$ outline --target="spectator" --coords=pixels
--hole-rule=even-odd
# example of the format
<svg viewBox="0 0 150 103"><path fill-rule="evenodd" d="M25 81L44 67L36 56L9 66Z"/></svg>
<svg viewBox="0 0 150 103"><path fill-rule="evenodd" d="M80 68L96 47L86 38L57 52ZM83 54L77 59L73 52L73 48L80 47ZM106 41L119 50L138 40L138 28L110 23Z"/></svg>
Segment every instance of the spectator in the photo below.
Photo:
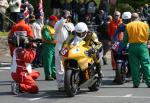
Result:
<svg viewBox="0 0 150 103"><path fill-rule="evenodd" d="M143 9L143 14L146 20L147 20L148 17L150 17L149 9L149 5L147 4L146 3Z"/></svg>
<svg viewBox="0 0 150 103"><path fill-rule="evenodd" d="M4 16L6 12L6 10L9 6L8 2L6 1L8 0L0 0L0 31L2 31L3 33L4 29Z"/></svg>
<svg viewBox="0 0 150 103"><path fill-rule="evenodd" d="M78 12L77 14L78 10L78 2L76 0L72 0L71 5L71 7L72 11L71 9L72 15L72 17L73 23L77 23L78 21Z"/></svg>
<svg viewBox="0 0 150 103"><path fill-rule="evenodd" d="M96 7L97 5L95 1L96 0L89 0L86 5L87 6L86 9L87 7L86 11L87 9L87 14L91 14L93 17L96 11Z"/></svg>
<svg viewBox="0 0 150 103"><path fill-rule="evenodd" d="M103 10L99 10L97 14L96 13L95 21L96 25L100 25L99 26L103 24L104 23L106 18L104 16L104 11Z"/></svg>
<svg viewBox="0 0 150 103"><path fill-rule="evenodd" d="M61 9L66 10L67 10L71 12L72 9L71 4L69 0L64 0L63 8Z"/></svg>
<svg viewBox="0 0 150 103"><path fill-rule="evenodd" d="M45 76L45 80L52 80L56 79L55 59L55 48L56 42L55 37L54 39L55 33L54 26L58 19L56 18L58 17L51 15L53 16L50 16L49 20L49 24L45 26L44 27L42 35L43 41L42 53L43 55L43 63Z"/></svg>
<svg viewBox="0 0 150 103"><path fill-rule="evenodd" d="M60 0L52 0L51 4L51 8L53 12L52 15L60 16L60 9L61 5Z"/></svg>
<svg viewBox="0 0 150 103"><path fill-rule="evenodd" d="M133 13L132 16L132 22L126 25L126 30L124 36L122 47L125 48L128 42L129 43L130 43L128 51L130 55L129 56L129 61L131 72L131 74L133 82L133 88L138 88L140 84L140 65L144 76L145 82L146 83L148 88L150 88L150 69L149 52L147 47L147 43L149 36L149 28L147 24L143 22L139 21L139 15L137 13Z"/></svg>
<svg viewBox="0 0 150 103"><path fill-rule="evenodd" d="M94 24L94 23L92 19L92 15L91 14L87 14L86 16L85 14L85 18L83 22L87 24L89 29L92 30L94 27L91 25Z"/></svg>
<svg viewBox="0 0 150 103"><path fill-rule="evenodd" d="M33 39L40 41L38 42L42 41L42 34L41 36L43 25L41 25L41 24L38 20L37 18L36 20L34 15L31 15L29 19L29 24L31 27L35 38ZM41 43L37 43L36 54L36 56L33 62L33 67L36 67L34 68L41 66L42 66L42 56L41 51L42 47Z"/></svg>
<svg viewBox="0 0 150 103"><path fill-rule="evenodd" d="M100 2L99 9L104 10L104 14L106 19L108 15L108 14L110 10L108 9L110 9L109 5L109 1L111 0L101 0Z"/></svg>
<svg viewBox="0 0 150 103"><path fill-rule="evenodd" d="M21 8L21 13L24 13L25 17L25 22L28 23L29 23L29 19L30 15L32 15L34 10L33 6L30 4L28 0L22 0L21 6L20 10Z"/></svg>
<svg viewBox="0 0 150 103"><path fill-rule="evenodd" d="M16 23L18 20L18 13L20 13L21 1L22 0L10 0L9 4L10 10L10 19ZM11 26L13 25L12 23Z"/></svg>
<svg viewBox="0 0 150 103"><path fill-rule="evenodd" d="M112 40L112 38L115 33L118 26L119 25L123 22L122 21L120 17L121 13L119 11L115 11L114 15L114 19L112 20L108 26L108 32L110 40Z"/></svg>
<svg viewBox="0 0 150 103"><path fill-rule="evenodd" d="M84 0L80 0L78 7L78 18L79 22L82 22L86 19L84 18L86 14L86 2L85 4Z"/></svg>
<svg viewBox="0 0 150 103"><path fill-rule="evenodd" d="M74 30L74 26L71 22L71 15L69 11L65 10L64 10L62 14L61 19L56 23L54 27L55 31L55 36L57 43L56 42L55 53L55 58L56 72L57 86L59 91L64 91L64 70L61 59L59 51L61 50L63 43L67 38L70 32L72 32Z"/></svg>

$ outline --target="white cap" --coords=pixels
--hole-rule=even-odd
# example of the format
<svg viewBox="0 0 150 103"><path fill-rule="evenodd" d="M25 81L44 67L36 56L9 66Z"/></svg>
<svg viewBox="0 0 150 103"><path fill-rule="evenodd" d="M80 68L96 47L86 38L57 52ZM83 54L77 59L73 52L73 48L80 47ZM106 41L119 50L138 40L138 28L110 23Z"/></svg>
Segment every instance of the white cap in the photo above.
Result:
<svg viewBox="0 0 150 103"><path fill-rule="evenodd" d="M131 19L131 14L132 16L131 12L123 12L122 17L122 19Z"/></svg>

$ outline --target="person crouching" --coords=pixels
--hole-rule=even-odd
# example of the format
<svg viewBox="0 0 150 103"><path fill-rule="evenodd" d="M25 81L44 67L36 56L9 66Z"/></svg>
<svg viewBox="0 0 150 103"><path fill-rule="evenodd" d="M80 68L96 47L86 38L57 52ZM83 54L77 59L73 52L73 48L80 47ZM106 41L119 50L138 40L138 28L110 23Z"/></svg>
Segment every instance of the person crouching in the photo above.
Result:
<svg viewBox="0 0 150 103"><path fill-rule="evenodd" d="M36 54L36 50L33 47L33 43L29 42L29 40L27 36L20 36L16 37L18 38L17 40L18 44L19 44L17 48L14 49L13 54L11 69L11 73L12 79L15 81L11 83L12 94L19 94L21 92L36 93L38 93L39 90L37 85L35 81L35 79L37 79L39 77L40 73L38 71L32 70L31 64L34 59Z"/></svg>

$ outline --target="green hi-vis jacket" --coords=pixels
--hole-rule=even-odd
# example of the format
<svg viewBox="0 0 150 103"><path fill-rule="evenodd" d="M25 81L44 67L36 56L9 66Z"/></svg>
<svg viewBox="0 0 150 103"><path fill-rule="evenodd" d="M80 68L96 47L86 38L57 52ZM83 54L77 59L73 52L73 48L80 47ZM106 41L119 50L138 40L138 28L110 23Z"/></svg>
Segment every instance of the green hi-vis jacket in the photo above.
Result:
<svg viewBox="0 0 150 103"><path fill-rule="evenodd" d="M46 49L53 49L54 51L55 46L55 45L56 44L51 42L55 40L54 39L55 31L53 27L49 25L45 25L47 26L44 26L42 33L43 46L46 47L48 48Z"/></svg>

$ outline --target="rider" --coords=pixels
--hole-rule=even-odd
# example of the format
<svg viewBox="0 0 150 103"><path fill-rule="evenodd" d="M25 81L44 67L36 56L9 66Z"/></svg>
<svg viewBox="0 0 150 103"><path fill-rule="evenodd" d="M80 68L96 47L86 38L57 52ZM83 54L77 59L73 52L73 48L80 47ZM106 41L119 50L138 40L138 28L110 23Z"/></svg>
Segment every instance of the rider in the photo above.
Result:
<svg viewBox="0 0 150 103"><path fill-rule="evenodd" d="M84 46L87 47L88 46L92 46L94 43L95 47L94 48L90 48L88 52L90 54L88 55L94 54L94 56L93 57L96 64L96 67L100 69L100 74L101 72L100 76L103 77L102 72L100 68L101 68L100 63L100 53L102 50L102 43L100 42L99 41L97 37L96 33L89 31L87 25L85 23L81 22L80 22L76 24L75 27L75 31L76 35L80 37L86 42Z"/></svg>
<svg viewBox="0 0 150 103"><path fill-rule="evenodd" d="M118 26L116 31L113 37L112 38L112 43L116 43L114 42L117 41L121 42L123 39L123 32L125 31L126 23L127 25L130 21L131 23L131 12L126 11L128 12L123 12L122 17L123 23L122 23ZM114 64L116 65L116 62L115 62L117 58L115 58L116 57L113 51L112 53L113 58L114 56ZM117 82L117 78L116 80L117 76L116 69L115 70L115 77L113 81L113 82ZM130 72L128 72L127 76L128 74L128 78L130 76ZM119 46L119 51L121 48L121 46Z"/></svg>

